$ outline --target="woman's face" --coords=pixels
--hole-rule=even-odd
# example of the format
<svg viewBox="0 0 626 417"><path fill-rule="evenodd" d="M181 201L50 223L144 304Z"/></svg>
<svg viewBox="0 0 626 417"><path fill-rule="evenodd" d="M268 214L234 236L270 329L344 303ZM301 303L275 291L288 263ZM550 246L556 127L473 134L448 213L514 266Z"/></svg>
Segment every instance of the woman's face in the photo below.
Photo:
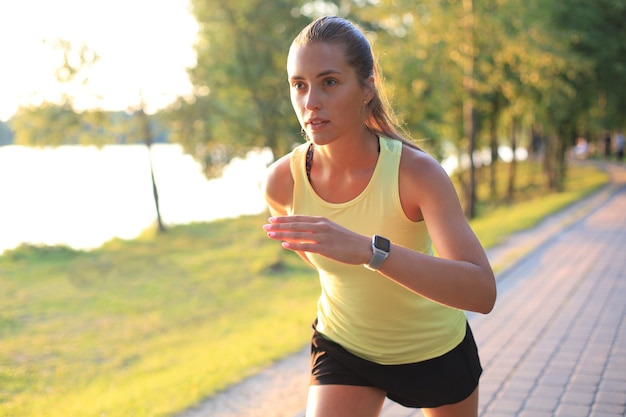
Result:
<svg viewBox="0 0 626 417"><path fill-rule="evenodd" d="M362 134L365 125L366 107L373 94L373 80L368 80L365 87L361 85L354 70L347 64L340 46L333 44L319 42L305 46L292 46L289 52L287 64L291 102L300 123L310 140L319 145L330 143L341 137Z"/></svg>

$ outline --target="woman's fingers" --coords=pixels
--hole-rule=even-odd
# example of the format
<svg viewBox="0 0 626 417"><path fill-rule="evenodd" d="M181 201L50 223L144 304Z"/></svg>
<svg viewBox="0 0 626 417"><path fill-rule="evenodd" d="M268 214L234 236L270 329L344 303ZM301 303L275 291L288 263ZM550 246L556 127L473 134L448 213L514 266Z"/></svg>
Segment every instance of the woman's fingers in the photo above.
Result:
<svg viewBox="0 0 626 417"><path fill-rule="evenodd" d="M296 251L317 253L338 261L351 264L359 263L368 256L370 238L355 233L323 217L294 215L272 217L268 219L269 223L263 226L269 238L281 241L283 248Z"/></svg>
<svg viewBox="0 0 626 417"><path fill-rule="evenodd" d="M326 220L320 217L302 216L283 216L279 217L272 217L268 219L269 223L263 226L264 230L268 232L268 236L273 237L279 233L283 236L288 236L283 233L286 233L298 232L302 234L311 233L315 233L319 231L322 224Z"/></svg>

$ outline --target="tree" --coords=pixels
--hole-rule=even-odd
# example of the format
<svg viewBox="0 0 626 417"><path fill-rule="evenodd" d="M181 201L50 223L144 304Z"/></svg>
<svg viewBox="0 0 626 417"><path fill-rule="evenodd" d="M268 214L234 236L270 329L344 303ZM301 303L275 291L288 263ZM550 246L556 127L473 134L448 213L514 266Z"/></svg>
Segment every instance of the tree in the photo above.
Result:
<svg viewBox="0 0 626 417"><path fill-rule="evenodd" d="M289 151L294 143L301 139L299 126L290 105L286 77L286 56L291 39L309 21L292 1L282 0L267 2L260 0L248 0L237 2L218 0L211 2L192 0L192 11L200 26L196 47L197 65L188 71L194 88L194 97L179 99L172 108L173 139L178 142L202 164L209 175L215 175L232 156L242 154L251 148L270 147L277 157Z"/></svg>
<svg viewBox="0 0 626 417"><path fill-rule="evenodd" d="M67 41L59 40L52 45L62 52L62 61L55 73L57 80L65 87L58 103L46 101L37 106L20 107L11 121L11 126L15 133L15 143L27 146L56 146L72 144L77 145L103 145L113 143L142 141L147 147L150 160L150 173L157 217L158 231L165 232L165 227L161 217L157 187L154 176L151 153L151 147L155 139L154 126L144 109L143 101L136 113L137 125L126 114L102 112L99 108L78 112L75 107L74 100L80 89L86 89L90 69L98 60L98 55L83 44L76 47Z"/></svg>
<svg viewBox="0 0 626 417"><path fill-rule="evenodd" d="M289 42L302 26L320 14L335 14L356 21L373 43L392 93L392 101L410 135L435 156L441 156L445 143L452 143L463 154L470 157L469 169L461 173L466 186L464 206L468 218L476 214L476 186L481 178L475 177L474 151L487 144L492 148L491 189L496 190L495 166L501 141L515 148L533 143L528 132L543 132L546 182L551 190L558 190L565 179L567 150L576 129L590 130L602 101L598 83L586 82L594 77L587 56L573 54L568 43L589 44L580 34L566 35L552 15L570 7L583 8L585 1L564 2L529 0L488 0L477 2L470 0L347 0L302 2L294 6L282 0L269 3L251 0L231 4L224 0L217 0L210 5L196 0L192 5L201 29L197 45L198 65L189 71L195 90L193 97L181 98L172 106L170 124L174 138L203 163L209 175L215 175L232 156L254 147L269 145L277 156L285 153L298 138L294 133L298 128L290 107L284 80L284 62ZM604 31L603 36L611 36L610 51L621 51L622 29L616 28L614 36ZM514 201L516 166L513 159L508 176L509 200ZM600 4L611 3L612 12L621 12L620 1L602 0ZM607 60L596 50L594 57L606 64ZM613 62L619 69L623 59ZM615 97L613 108L621 108ZM574 18L570 26L579 25Z"/></svg>
<svg viewBox="0 0 626 417"><path fill-rule="evenodd" d="M447 140L457 137L459 133L457 119L459 115L453 111L458 95L457 81L461 74L449 66L448 44L442 30L450 19L440 3L436 1L423 1L416 5L414 1L382 0L374 6L349 8L344 6L341 10L351 10L347 17L359 23L370 39L380 64L384 71L383 75L392 104L403 126L408 133L420 146L436 156L443 156L443 143Z"/></svg>
<svg viewBox="0 0 626 417"><path fill-rule="evenodd" d="M602 124L601 129L623 127L626 122L626 49L626 3L622 0L597 0L592 2L583 0L572 0L567 2L553 1L551 18L556 27L565 32L572 50L577 54L592 63L594 76L592 80L596 88L596 101Z"/></svg>
<svg viewBox="0 0 626 417"><path fill-rule="evenodd" d="M97 124L102 116L96 111L87 111L81 118L75 109L74 98L80 92L88 92L87 85L90 70L99 61L99 56L84 44L77 46L66 40L60 39L53 42L48 42L54 49L61 52L62 56L61 62L54 72L57 80L63 87L63 91L58 99L54 101L44 100L40 105L32 105L19 108L11 123L11 127L15 132L15 143L32 146L57 146L63 144L86 144L101 138L99 134L101 132Z"/></svg>
<svg viewBox="0 0 626 417"><path fill-rule="evenodd" d="M475 66L476 62L475 41L475 22L473 6L473 0L462 0L462 22L463 42L459 45L463 56L462 61L463 83L464 94L463 95L463 116L464 140L467 144L467 151L469 158L468 180L466 184L466 194L464 211L466 216L470 219L476 217L476 205L477 201L476 190L476 166L474 158L476 147L475 110Z"/></svg>
<svg viewBox="0 0 626 417"><path fill-rule="evenodd" d="M157 217L157 229L159 233L165 233L166 229L162 219L160 208L159 199L158 188L155 180L153 163L152 158L152 147L154 140L154 135L150 120L145 111L145 106L143 97L141 97L139 108L135 112L135 117L138 119L140 127L140 135L143 137L144 143L148 151L150 173L153 195Z"/></svg>

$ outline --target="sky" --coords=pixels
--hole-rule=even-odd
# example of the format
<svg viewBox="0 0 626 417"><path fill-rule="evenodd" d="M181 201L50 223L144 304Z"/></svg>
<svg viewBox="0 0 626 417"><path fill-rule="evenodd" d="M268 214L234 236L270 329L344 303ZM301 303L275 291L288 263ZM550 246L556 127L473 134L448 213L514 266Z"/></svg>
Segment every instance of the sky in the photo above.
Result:
<svg viewBox="0 0 626 417"><path fill-rule="evenodd" d="M178 96L187 94L192 90L185 69L195 64L194 44L198 26L190 13L187 0L0 0L0 121L7 121L21 105L38 105L42 100L57 101L64 91L54 75L61 63L62 53L50 45L58 39L66 40L77 46L84 44L101 57L90 72L87 87L69 91L75 98L75 104L80 109L98 107L108 110L124 110L138 105L142 94L149 113L163 108Z"/></svg>

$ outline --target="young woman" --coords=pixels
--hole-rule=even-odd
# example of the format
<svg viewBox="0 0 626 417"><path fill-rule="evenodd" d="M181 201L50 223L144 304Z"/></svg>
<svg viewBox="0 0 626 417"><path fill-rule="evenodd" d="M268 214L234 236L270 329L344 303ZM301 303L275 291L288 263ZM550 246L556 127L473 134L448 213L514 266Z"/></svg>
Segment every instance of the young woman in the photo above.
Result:
<svg viewBox="0 0 626 417"><path fill-rule="evenodd" d="M488 313L496 301L495 277L482 247L466 221L453 186L438 162L402 137L383 97L379 75L368 40L352 23L337 17L322 17L303 29L290 46L287 65L291 102L308 141L270 166L264 193L273 216L264 227L268 237L282 242L283 248L294 251L319 272L321 289L311 348L312 375L307 406L307 417L360 417L379 416L385 396L408 407L421 408L426 416L477 416L478 383L482 368L464 310ZM433 244L438 256L433 256Z"/></svg>

